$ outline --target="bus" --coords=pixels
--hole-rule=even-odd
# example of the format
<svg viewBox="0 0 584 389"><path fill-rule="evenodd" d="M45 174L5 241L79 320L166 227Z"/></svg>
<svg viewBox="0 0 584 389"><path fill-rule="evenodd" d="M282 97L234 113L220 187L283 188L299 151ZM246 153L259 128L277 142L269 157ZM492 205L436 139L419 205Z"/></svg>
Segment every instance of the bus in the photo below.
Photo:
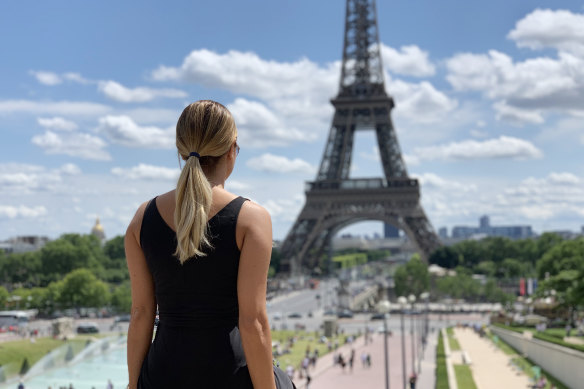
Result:
<svg viewBox="0 0 584 389"><path fill-rule="evenodd" d="M12 311L0 311L0 329L4 331L12 331L16 332L21 328L26 327L29 321L36 316L37 312L36 310L16 310Z"/></svg>

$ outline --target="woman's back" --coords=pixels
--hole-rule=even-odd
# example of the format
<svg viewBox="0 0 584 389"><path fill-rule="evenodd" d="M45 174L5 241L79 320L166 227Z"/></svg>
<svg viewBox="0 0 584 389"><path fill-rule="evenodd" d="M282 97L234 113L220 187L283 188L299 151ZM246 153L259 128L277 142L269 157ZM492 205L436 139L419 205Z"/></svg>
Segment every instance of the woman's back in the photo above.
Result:
<svg viewBox="0 0 584 389"><path fill-rule="evenodd" d="M157 199L152 200L145 209L140 232L140 244L153 279L160 318L155 339L142 366L138 387L208 388L239 387L251 387L251 382L245 371L245 360L237 327L239 311L238 307L237 282L240 252L236 241L236 229L238 216L245 199L238 196L217 212L208 222L209 237L212 247L205 250L206 256L193 258L181 264L174 254L176 247L176 233L164 219L157 205Z"/></svg>

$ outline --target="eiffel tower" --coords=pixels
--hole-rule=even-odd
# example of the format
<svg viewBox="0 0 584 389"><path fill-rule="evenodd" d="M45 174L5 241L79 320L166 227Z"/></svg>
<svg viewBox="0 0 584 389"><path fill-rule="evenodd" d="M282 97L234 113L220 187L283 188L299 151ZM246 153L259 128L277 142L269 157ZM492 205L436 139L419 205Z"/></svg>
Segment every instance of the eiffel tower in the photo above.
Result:
<svg viewBox="0 0 584 389"><path fill-rule="evenodd" d="M420 190L418 181L408 176L390 114L395 103L385 90L376 13L375 0L347 0L342 68L338 95L331 102L335 109L332 124L318 173L315 181L306 183L306 203L281 246L281 270L295 275L301 273L302 268L311 269L318 264L319 259L330 247L332 237L341 229L356 222L368 220L379 220L398 227L405 232L425 260L441 244L420 204ZM349 175L355 130L375 130L385 177L377 178L349 179Z"/></svg>

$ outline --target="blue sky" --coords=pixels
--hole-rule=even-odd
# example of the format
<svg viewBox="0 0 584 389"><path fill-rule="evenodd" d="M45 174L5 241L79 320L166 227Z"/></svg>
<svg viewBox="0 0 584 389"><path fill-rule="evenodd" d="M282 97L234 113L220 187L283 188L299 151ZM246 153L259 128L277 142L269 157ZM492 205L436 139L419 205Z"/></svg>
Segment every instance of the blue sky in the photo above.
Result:
<svg viewBox="0 0 584 389"><path fill-rule="evenodd" d="M283 239L304 203L303 182L314 179L334 112L328 100L337 94L344 22L345 1L255 1L98 2L13 2L0 4L0 49L3 54L0 76L0 241L17 235L47 235L53 238L65 232L88 232L99 215L109 237L123 233L138 204L172 188L179 171L172 130L182 109L187 103L204 98L216 99L231 108L238 126L242 153L226 188L263 204L272 214L275 238ZM434 227L477 224L480 215L489 213L493 224L531 224L536 231L568 229L579 230L584 218L584 1L514 1L469 2L429 1L377 1L377 7L387 91L397 102L392 115L409 173L422 182L422 203ZM372 177L382 175L373 133L359 132L353 156L352 177ZM378 222L348 227L354 232L382 231Z"/></svg>

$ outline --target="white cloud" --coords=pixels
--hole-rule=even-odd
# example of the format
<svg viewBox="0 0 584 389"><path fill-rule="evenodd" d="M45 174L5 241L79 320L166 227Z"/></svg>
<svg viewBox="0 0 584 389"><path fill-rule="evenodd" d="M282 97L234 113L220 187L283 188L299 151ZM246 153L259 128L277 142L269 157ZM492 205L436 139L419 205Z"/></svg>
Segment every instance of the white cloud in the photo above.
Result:
<svg viewBox="0 0 584 389"><path fill-rule="evenodd" d="M577 215L582 216L582 209L584 209L584 188L581 178L572 173L566 172L554 173L542 178L530 177L525 179L516 186L505 189L502 195L496 198L497 205L505 207L510 210L518 210L519 214L527 218L535 220L546 220L556 218L571 218Z"/></svg>
<svg viewBox="0 0 584 389"><path fill-rule="evenodd" d="M486 131L482 131L475 129L471 129L470 132L471 136L475 137L476 138L484 138L488 136L488 134Z"/></svg>
<svg viewBox="0 0 584 389"><path fill-rule="evenodd" d="M99 119L98 132L106 135L107 138L114 143L120 144L129 147L164 149L172 149L175 145L175 128L162 129L154 126L140 126L127 116L107 116Z"/></svg>
<svg viewBox="0 0 584 389"><path fill-rule="evenodd" d="M490 139L482 141L470 140L460 141L438 146L423 147L414 149L415 156L423 160L433 160L437 159L448 160L500 159L502 158L519 159L529 159L542 157L542 152L529 141L507 136L502 136L495 139Z"/></svg>
<svg viewBox="0 0 584 389"><path fill-rule="evenodd" d="M106 144L102 139L92 135L84 133L78 133L58 134L51 131L47 131L42 135L37 135L32 138L32 143L44 149L49 154L63 154L90 160L112 160L108 152L104 150Z"/></svg>
<svg viewBox="0 0 584 389"><path fill-rule="evenodd" d="M546 48L554 48L558 50L571 52L578 55L584 56L584 15L565 10L536 9L532 12L516 23L515 29L508 34L508 38L514 40L519 47L527 47L536 50Z"/></svg>
<svg viewBox="0 0 584 389"><path fill-rule="evenodd" d="M415 174L415 173L411 176L418 179L424 190L431 188L461 192L477 192L477 185L470 183L463 183L451 180L445 179L433 173L429 173Z"/></svg>
<svg viewBox="0 0 584 389"><path fill-rule="evenodd" d="M82 174L81 173L81 169L76 165L72 163L68 163L63 165L57 170L60 172L66 175L72 175L70 176Z"/></svg>
<svg viewBox="0 0 584 389"><path fill-rule="evenodd" d="M381 44L381 52L383 64L385 68L394 73L409 76L421 77L432 76L435 74L435 66L429 61L427 52L420 49L418 46L414 45L403 46L398 50L388 46Z"/></svg>
<svg viewBox="0 0 584 389"><path fill-rule="evenodd" d="M487 54L473 54L467 53L459 54L447 60L448 80L456 91L480 91L488 98L496 101L495 108L500 119L516 122L541 123L545 112L557 112L583 115L584 111L584 56L579 57L567 52L558 52L557 58L537 57L515 63L509 55L491 49Z"/></svg>
<svg viewBox="0 0 584 389"><path fill-rule="evenodd" d="M501 120L509 122L517 125L521 125L525 123L540 124L544 122L544 120L539 110L528 110L515 107L507 105L505 102L498 102L493 105L496 112L497 112L496 116L497 120Z"/></svg>
<svg viewBox="0 0 584 389"><path fill-rule="evenodd" d="M37 218L43 216L47 214L47 210L44 206L28 207L23 205L17 206L10 206L0 205L0 218L16 219L19 218Z"/></svg>
<svg viewBox="0 0 584 389"><path fill-rule="evenodd" d="M395 112L396 117L403 117L412 122L425 123L431 123L441 121L458 106L458 102L454 99L449 98L448 96L434 88L432 84L426 81L418 83L410 83L399 80L390 80L388 84L388 89L395 98L396 103Z"/></svg>
<svg viewBox="0 0 584 389"><path fill-rule="evenodd" d="M39 125L45 128L49 129L67 131L73 131L78 128L77 124L73 121L67 120L61 117L55 117L51 118L36 118Z"/></svg>
<svg viewBox="0 0 584 389"><path fill-rule="evenodd" d="M277 173L304 173L313 174L316 170L316 168L300 158L291 159L281 156L274 155L269 153L265 153L257 157L252 158L247 161L246 165L254 170Z"/></svg>
<svg viewBox="0 0 584 389"><path fill-rule="evenodd" d="M248 100L241 98L237 98L233 103L228 105L228 108L232 113L238 129L238 135L243 145L251 147L283 146L291 142L304 141L311 141L315 139L315 134L301 131L293 127L287 127L278 116L262 103Z"/></svg>
<svg viewBox="0 0 584 389"><path fill-rule="evenodd" d="M60 76L55 73L46 71L30 71L29 73L33 75L37 80L39 83L50 86L58 85L58 84L62 83L62 80Z"/></svg>
<svg viewBox="0 0 584 389"><path fill-rule="evenodd" d="M98 86L98 90L103 93L109 98L116 101L128 103L137 102L145 102L153 100L160 97L171 98L183 98L187 97L187 93L177 89L155 89L146 87L128 88L115 81L108 80L99 82Z"/></svg>
<svg viewBox="0 0 584 389"><path fill-rule="evenodd" d="M106 114L111 108L105 105L97 103L87 102L57 101L58 102L48 101L14 100L0 100L0 114L23 113L30 113L39 115L46 114L76 116L94 116Z"/></svg>
<svg viewBox="0 0 584 389"><path fill-rule="evenodd" d="M172 181L177 180L180 174L180 170L176 168L170 168L140 163L140 164L131 168L124 168L116 167L111 169L111 173L117 176L128 179L137 180L170 180Z"/></svg>
<svg viewBox="0 0 584 389"><path fill-rule="evenodd" d="M223 55L204 49L192 51L184 60L180 67L173 67L161 66L151 74L154 80L181 80L200 84L210 87L220 87L235 93L250 95L267 99L288 96L303 96L323 89L330 90L331 84L338 84L338 65L330 64L323 68L317 64L305 58L290 63L264 60L252 52L243 52L232 50Z"/></svg>
<svg viewBox="0 0 584 389"><path fill-rule="evenodd" d="M70 72L62 74L62 79L82 84L89 84L94 83L94 81L84 78L81 74L73 72Z"/></svg>

